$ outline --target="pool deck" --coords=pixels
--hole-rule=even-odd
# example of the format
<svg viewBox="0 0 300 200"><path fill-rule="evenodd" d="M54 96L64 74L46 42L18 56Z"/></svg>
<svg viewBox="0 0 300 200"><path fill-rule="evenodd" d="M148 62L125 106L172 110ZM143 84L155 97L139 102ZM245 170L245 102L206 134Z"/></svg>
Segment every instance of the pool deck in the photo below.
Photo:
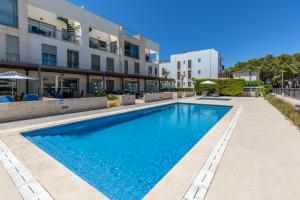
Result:
<svg viewBox="0 0 300 200"><path fill-rule="evenodd" d="M201 140L197 143L175 167L146 195L145 199L163 200L168 199L181 200L184 196L208 157L237 111L242 105L244 109L238 121L216 173L205 199L211 200L218 199L281 199L297 199L300 195L300 132L274 108L267 102L261 98L232 98L232 101L201 101L194 98L180 99L181 102L223 105L234 105L233 109ZM22 137L18 132L39 128L108 115L148 107L155 106L177 101L178 100L165 101L100 110L56 116L9 123L0 124L0 138L49 193L55 199L76 199L81 200L106 199L106 197L51 157ZM0 162L0 185L6 185L0 188L0 199L22 199L16 188Z"/></svg>

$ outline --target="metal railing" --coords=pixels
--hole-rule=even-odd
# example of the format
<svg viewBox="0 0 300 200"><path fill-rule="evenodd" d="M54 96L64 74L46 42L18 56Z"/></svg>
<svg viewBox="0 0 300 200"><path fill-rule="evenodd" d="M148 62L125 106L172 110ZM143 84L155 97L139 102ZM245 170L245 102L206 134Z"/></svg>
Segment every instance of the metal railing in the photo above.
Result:
<svg viewBox="0 0 300 200"><path fill-rule="evenodd" d="M106 42L93 38L90 37L89 40L89 47L95 49L108 52L116 54L117 52L118 47L115 45L108 45Z"/></svg>
<svg viewBox="0 0 300 200"><path fill-rule="evenodd" d="M20 60L20 55L17 53L12 53L6 52L6 59L11 62L18 63Z"/></svg>
<svg viewBox="0 0 300 200"><path fill-rule="evenodd" d="M282 95L293 98L300 99L300 88L273 88L272 91L274 94Z"/></svg>
<svg viewBox="0 0 300 200"><path fill-rule="evenodd" d="M47 37L56 39L73 43L78 44L78 45L81 44L81 36L75 35L73 33L69 33L66 31L59 30L54 27L56 26L49 25L35 20L29 19L28 28L28 32L35 34L36 34Z"/></svg>

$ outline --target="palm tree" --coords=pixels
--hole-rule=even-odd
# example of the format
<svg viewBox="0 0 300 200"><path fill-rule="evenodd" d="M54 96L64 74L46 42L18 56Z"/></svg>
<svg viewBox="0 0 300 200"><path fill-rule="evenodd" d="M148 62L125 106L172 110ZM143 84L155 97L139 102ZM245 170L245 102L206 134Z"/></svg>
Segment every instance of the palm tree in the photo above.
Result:
<svg viewBox="0 0 300 200"><path fill-rule="evenodd" d="M162 76L164 77L167 84L168 86L168 76L170 75L170 71L169 71L164 68L162 70ZM168 89L169 89L169 88L168 87Z"/></svg>

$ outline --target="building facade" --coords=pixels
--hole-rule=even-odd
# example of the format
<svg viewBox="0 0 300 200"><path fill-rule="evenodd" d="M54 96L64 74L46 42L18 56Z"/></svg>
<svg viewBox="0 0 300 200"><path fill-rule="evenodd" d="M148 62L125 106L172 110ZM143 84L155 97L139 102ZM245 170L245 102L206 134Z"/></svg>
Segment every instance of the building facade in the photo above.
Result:
<svg viewBox="0 0 300 200"><path fill-rule="evenodd" d="M224 67L222 63L223 59L221 55L217 51L213 49L206 50L196 51L183 53L181 54L171 55L170 60L165 62L160 62L160 76L163 77L162 71L165 69L170 72L169 78L175 79L177 87L188 88L193 88L193 83L192 78L211 78L213 79L218 78L220 73Z"/></svg>
<svg viewBox="0 0 300 200"><path fill-rule="evenodd" d="M55 93L64 93L64 97L76 97L85 94L92 94L104 90L108 92L129 91L157 92L160 88L159 67L159 45L139 34L129 31L126 27L118 25L94 14L65 0L1 0L0 5L0 72L10 71L14 70L35 78L41 77L40 81L19 81L14 87L16 94L27 93L36 93L36 86L40 87L45 97ZM10 87L10 81L0 80L0 94L6 94Z"/></svg>

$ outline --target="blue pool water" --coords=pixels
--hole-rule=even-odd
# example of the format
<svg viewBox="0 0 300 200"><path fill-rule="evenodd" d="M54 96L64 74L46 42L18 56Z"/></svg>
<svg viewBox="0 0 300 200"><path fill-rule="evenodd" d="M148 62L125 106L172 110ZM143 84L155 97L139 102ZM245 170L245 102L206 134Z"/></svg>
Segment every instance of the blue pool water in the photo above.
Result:
<svg viewBox="0 0 300 200"><path fill-rule="evenodd" d="M126 113L60 126L24 133L25 137L49 154L94 187L111 199L123 200L140 199L144 197L171 169L232 107L222 106L212 106L192 104L171 104L167 105Z"/></svg>
<svg viewBox="0 0 300 200"><path fill-rule="evenodd" d="M228 98L214 97L200 97L202 98L198 98L198 100L214 100L225 101L229 101L232 99Z"/></svg>

